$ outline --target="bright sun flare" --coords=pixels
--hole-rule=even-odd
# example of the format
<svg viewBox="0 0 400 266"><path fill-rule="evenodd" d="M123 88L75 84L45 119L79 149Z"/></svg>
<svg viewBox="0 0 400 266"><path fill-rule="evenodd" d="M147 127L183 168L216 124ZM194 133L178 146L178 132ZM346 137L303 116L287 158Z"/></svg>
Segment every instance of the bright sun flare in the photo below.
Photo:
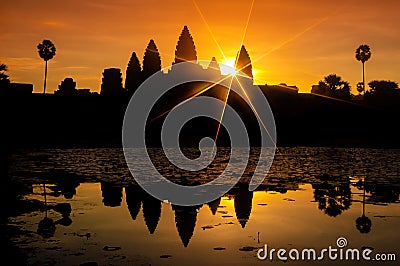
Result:
<svg viewBox="0 0 400 266"><path fill-rule="evenodd" d="M230 75L235 76L237 71L236 72L235 65L235 58L229 58L222 62L220 66L221 72L224 75Z"/></svg>

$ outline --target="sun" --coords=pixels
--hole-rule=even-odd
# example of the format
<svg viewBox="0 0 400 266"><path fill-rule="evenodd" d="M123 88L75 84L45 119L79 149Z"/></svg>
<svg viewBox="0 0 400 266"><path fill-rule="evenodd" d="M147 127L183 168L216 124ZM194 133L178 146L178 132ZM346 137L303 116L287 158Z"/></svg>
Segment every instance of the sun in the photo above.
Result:
<svg viewBox="0 0 400 266"><path fill-rule="evenodd" d="M235 76L237 74L237 70L235 68L235 58L227 58L225 61L220 64L221 73L224 75L228 75Z"/></svg>

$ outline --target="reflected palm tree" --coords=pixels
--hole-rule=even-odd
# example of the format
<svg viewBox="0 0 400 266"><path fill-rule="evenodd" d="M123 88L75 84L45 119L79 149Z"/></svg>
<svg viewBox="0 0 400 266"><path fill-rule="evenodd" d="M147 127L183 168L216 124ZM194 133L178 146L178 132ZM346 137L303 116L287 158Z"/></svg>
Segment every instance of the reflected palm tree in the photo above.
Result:
<svg viewBox="0 0 400 266"><path fill-rule="evenodd" d="M62 203L55 205L53 208L53 210L61 214L62 216L62 218L56 221L55 224L59 224L64 226L68 226L72 224L72 220L70 217L70 216L72 209L70 204L68 203Z"/></svg>
<svg viewBox="0 0 400 266"><path fill-rule="evenodd" d="M54 221L51 218L45 217L39 222L37 233L43 237L44 238L49 238L54 236L56 228Z"/></svg>
<svg viewBox="0 0 400 266"><path fill-rule="evenodd" d="M363 193L362 216L357 218L356 221L356 227L359 231L361 233L369 233L371 230L372 223L370 219L366 216L365 215L365 194L366 190L365 185L365 178L363 178Z"/></svg>
<svg viewBox="0 0 400 266"><path fill-rule="evenodd" d="M130 214L133 220L136 220L138 214L139 214L142 202L142 193L144 193L141 188L135 185L133 185L125 188L126 200L127 206Z"/></svg>
<svg viewBox="0 0 400 266"><path fill-rule="evenodd" d="M53 236L55 236L54 235L56 228L54 221L50 218L48 218L47 198L46 191L46 186L47 185L43 184L44 193L45 213L45 217L39 222L37 232L40 235L44 238L49 238Z"/></svg>
<svg viewBox="0 0 400 266"><path fill-rule="evenodd" d="M151 235L154 233L157 227L161 214L161 201L148 194L147 192L143 191L143 196L142 200L143 206L143 214L146 225Z"/></svg>
<svg viewBox="0 0 400 266"><path fill-rule="evenodd" d="M350 184L349 180L340 180L337 182L329 176L330 180L322 183L314 184L312 186L314 189L314 197L318 204L318 208L324 211L328 216L335 217L339 215L350 207L351 203L351 193ZM327 175L320 178L327 179Z"/></svg>
<svg viewBox="0 0 400 266"><path fill-rule="evenodd" d="M122 187L114 184L105 182L101 182L101 188L104 206L113 207L117 207L121 205L122 199Z"/></svg>
<svg viewBox="0 0 400 266"><path fill-rule="evenodd" d="M175 213L175 217L176 227L178 231L178 233L185 248L186 247L187 247L193 234L196 225L197 217L197 213L200 206L192 206L188 207L186 206L182 206L172 205L172 208Z"/></svg>
<svg viewBox="0 0 400 266"><path fill-rule="evenodd" d="M240 224L241 224L242 228L245 228L250 216L252 208L253 191L249 191L247 185L243 185L239 184L237 188L234 188L233 192L234 198L234 205L236 216Z"/></svg>

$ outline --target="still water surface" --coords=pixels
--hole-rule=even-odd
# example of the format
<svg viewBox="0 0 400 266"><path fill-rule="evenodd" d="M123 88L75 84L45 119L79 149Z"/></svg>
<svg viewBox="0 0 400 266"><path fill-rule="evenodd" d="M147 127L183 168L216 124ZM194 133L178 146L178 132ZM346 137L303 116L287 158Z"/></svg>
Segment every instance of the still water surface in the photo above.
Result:
<svg viewBox="0 0 400 266"><path fill-rule="evenodd" d="M96 262L100 265L253 265L283 264L279 261L259 261L256 255L257 249L267 244L271 248L299 249L308 248L320 249L335 246L337 237L346 237L349 248L371 248L376 253L395 253L399 260L400 190L400 150L390 150L327 148L279 148L270 172L262 185L254 192L249 192L244 180L221 198L211 203L193 207L181 207L158 201L136 186L126 166L121 149L65 149L16 152L8 155L7 179L17 200L10 200L7 215L7 225L20 230L12 236L12 241L19 250L28 256L28 265L78 265L85 262ZM171 180L180 182L186 177L165 166L164 171L169 171ZM213 174L201 173L197 177L199 182ZM288 261L289 265L305 265L298 262ZM326 260L325 264L337 265L339 263ZM396 263L382 262L382 265L396 265ZM214 167L210 171L217 172L221 170Z"/></svg>

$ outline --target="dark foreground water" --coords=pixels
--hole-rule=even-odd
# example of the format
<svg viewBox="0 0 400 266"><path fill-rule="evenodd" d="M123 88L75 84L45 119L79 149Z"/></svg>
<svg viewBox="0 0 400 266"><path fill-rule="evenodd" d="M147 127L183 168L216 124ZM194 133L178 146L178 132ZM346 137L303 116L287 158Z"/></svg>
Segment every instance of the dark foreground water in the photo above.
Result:
<svg viewBox="0 0 400 266"><path fill-rule="evenodd" d="M395 254L397 261L379 262L379 265L398 265L400 258L400 200L400 150L321 148L279 148L272 167L264 183L254 192L249 192L244 180L220 199L202 206L188 207L172 206L154 199L136 185L127 168L121 149L64 149L10 152L2 154L1 175L1 215L2 241L8 245L2 252L18 263L25 262L30 265L78 265L89 262L95 262L99 265L266 265L270 264L283 265L321 264L321 261L292 261L282 262L275 256L273 261L257 259L257 251L266 244L271 248L286 250L312 248L318 252L330 246L337 248L337 238L345 237L348 245L342 249L372 250L371 259L377 254ZM215 166L189 181L201 182L222 170ZM185 176L165 166L164 170L175 183L187 181ZM369 264L365 261L330 260L326 254L323 264ZM377 261L371 261L369 265L376 265ZM154 153L162 152L155 148Z"/></svg>

